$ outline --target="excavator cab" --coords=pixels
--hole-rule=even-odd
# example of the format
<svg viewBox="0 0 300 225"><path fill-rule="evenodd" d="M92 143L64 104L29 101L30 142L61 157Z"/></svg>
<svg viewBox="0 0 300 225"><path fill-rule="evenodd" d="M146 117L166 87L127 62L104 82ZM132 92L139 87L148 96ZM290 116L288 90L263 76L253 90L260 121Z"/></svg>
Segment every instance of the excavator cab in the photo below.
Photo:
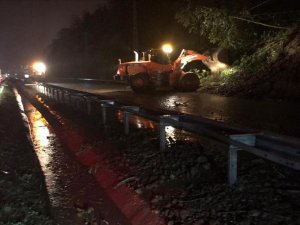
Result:
<svg viewBox="0 0 300 225"><path fill-rule="evenodd" d="M170 59L166 53L165 53L160 49L153 49L149 51L149 59L151 62L155 62L156 63L165 65L170 64L171 64L171 63Z"/></svg>

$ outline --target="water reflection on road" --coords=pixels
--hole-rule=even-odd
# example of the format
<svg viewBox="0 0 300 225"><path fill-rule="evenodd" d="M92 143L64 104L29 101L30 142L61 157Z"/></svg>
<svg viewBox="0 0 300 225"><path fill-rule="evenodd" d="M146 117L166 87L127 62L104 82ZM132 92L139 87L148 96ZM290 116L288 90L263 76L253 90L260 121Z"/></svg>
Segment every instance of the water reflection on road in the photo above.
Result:
<svg viewBox="0 0 300 225"><path fill-rule="evenodd" d="M67 184L71 179L65 179L67 174L62 174L62 166L63 168L62 160L66 161L66 157L65 157L57 139L57 138L47 122L42 116L40 112L35 109L30 103L25 106L31 125L32 136L35 149L37 155L44 174L48 193L49 195L52 212L55 218L59 224L67 224L76 223L76 214L75 209L72 202L72 197L68 190L69 186Z"/></svg>
<svg viewBox="0 0 300 225"><path fill-rule="evenodd" d="M46 119L42 116L40 112L25 99L25 103L24 107L30 123L31 131L34 147L44 174L48 193L50 201L52 214L57 225L75 224L78 225L91 223L84 222L86 213L78 213L78 202L87 204L88 207L92 208L92 217L96 220L97 224L128 224L124 216L120 214L119 210L98 184L92 175L88 173L88 170L77 162L61 145L59 139L56 135L55 130L48 123Z"/></svg>
<svg viewBox="0 0 300 225"><path fill-rule="evenodd" d="M226 97L203 93L193 92L195 93L183 93L171 91L157 91L146 94L138 94L134 93L129 89L124 86L108 84L103 84L65 83L56 83L55 85L102 95L108 98L114 99L132 105L138 105L150 108L157 108L178 111L184 113L201 116L207 118L254 129L264 130L294 136L300 136L300 107L299 103L293 102L276 101L270 100L251 100L232 97Z"/></svg>
<svg viewBox="0 0 300 225"><path fill-rule="evenodd" d="M176 143L176 141L184 139L186 141L191 141L196 140L195 136L191 136L190 133L180 129L177 129L172 126L165 126L165 128L166 142L167 146L171 146L172 144ZM159 129L159 125L155 122L138 116L132 115L129 116L129 121L131 125L132 126L139 129L144 129L157 130ZM117 117L119 121L119 122L123 123L123 121L124 115L122 111L118 111L117 113Z"/></svg>

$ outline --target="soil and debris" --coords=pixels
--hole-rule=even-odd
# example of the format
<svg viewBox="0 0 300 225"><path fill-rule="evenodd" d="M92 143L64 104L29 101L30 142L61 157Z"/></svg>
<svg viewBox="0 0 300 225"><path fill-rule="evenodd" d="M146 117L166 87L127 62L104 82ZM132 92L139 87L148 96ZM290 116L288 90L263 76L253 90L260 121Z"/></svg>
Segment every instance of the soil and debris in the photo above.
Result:
<svg viewBox="0 0 300 225"><path fill-rule="evenodd" d="M281 100L298 101L300 98L300 74L299 76L300 68L300 34L299 29L295 29L295 31L291 33L280 54L274 62L266 64L261 70L254 73L242 72L232 76L223 86L217 83L215 87L207 88L205 90L214 93L230 96L239 96L251 98L269 98ZM273 46L275 52L279 50L275 48L282 48L279 46Z"/></svg>
<svg viewBox="0 0 300 225"><path fill-rule="evenodd" d="M170 146L167 151L161 152L157 149L158 143L158 133L151 136L143 131L136 131L125 138L123 134L108 138L115 143L118 143L122 153L107 152L107 158L113 167L118 168L121 182L125 183L135 190L139 195L148 200L154 210L168 221L168 224L223 224L269 224L300 224L299 214L300 186L299 172L292 171L274 164L247 154L240 154L242 160L239 167L239 181L234 187L230 188L227 183L227 156L222 147L213 145L214 149L206 149L200 144L182 141ZM124 168L134 168L128 171Z"/></svg>

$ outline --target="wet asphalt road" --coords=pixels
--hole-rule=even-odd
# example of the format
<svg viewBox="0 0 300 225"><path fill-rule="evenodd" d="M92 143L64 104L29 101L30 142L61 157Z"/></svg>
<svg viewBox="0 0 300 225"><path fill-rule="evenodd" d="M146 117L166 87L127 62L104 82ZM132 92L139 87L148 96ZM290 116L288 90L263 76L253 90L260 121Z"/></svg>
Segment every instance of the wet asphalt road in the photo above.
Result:
<svg viewBox="0 0 300 225"><path fill-rule="evenodd" d="M300 137L300 104L295 102L289 102L270 100L255 100L243 99L235 97L226 97L203 93L196 92L192 93L182 93L169 90L159 90L151 93L143 94L137 94L131 91L130 87L120 84L104 83L102 84L82 81L74 83L51 83L51 84L72 89L93 93L131 105L136 105L162 109L172 110L184 113L201 116L207 118L241 126L245 128L249 128L267 132L271 132Z"/></svg>

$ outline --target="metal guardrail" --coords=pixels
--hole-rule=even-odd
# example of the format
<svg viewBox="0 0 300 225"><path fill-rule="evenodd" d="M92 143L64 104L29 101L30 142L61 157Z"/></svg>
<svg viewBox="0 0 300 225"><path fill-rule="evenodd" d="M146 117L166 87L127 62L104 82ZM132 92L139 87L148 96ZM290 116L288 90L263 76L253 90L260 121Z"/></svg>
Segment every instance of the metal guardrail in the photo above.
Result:
<svg viewBox="0 0 300 225"><path fill-rule="evenodd" d="M123 120L124 126L124 133L129 135L130 129L129 119L130 115L134 115L154 121L159 124L160 138L160 149L164 151L166 144L166 126L173 126L174 128L181 129L204 136L217 141L224 143L228 145L228 179L229 185L233 185L237 180L237 173L238 151L244 150L255 155L296 170L300 170L300 140L284 136L277 136L261 133L256 133L250 130L243 129L220 122L185 114L170 112L160 112L136 106L127 106L119 103L113 100L104 100L99 98L99 96L74 90L50 85L38 84L36 89L41 92L46 96L62 103L67 104L80 110L84 110L89 116L92 111L92 103L101 104L102 124L107 124L107 109L110 108L122 111L124 116Z"/></svg>

